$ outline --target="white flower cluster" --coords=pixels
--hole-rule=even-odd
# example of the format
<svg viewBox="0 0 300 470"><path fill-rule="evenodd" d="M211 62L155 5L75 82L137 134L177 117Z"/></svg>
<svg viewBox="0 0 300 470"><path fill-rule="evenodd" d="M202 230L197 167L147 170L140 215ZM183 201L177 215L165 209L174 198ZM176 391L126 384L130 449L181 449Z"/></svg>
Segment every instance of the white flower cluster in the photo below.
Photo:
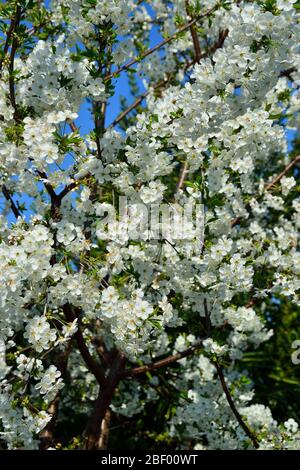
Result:
<svg viewBox="0 0 300 470"><path fill-rule="evenodd" d="M105 320L109 322L110 330L114 337L118 346L129 354L134 355L143 352L147 345L147 340L153 327L150 321L146 321L153 317L157 319L154 315L154 310L152 305L148 301L144 299L144 293L140 290L133 292L131 300L120 299L118 293L114 287L110 286L103 291L101 298L101 303L100 318L103 316Z"/></svg>
<svg viewBox="0 0 300 470"><path fill-rule="evenodd" d="M100 299L100 294L97 281L90 279L84 274L65 275L61 278L60 278L56 285L50 287L49 290L48 301L50 306L54 309L60 307L69 302L76 307L80 307L84 310L86 315L91 317L95 316L96 309Z"/></svg>
<svg viewBox="0 0 300 470"><path fill-rule="evenodd" d="M93 26L97 25L98 26L110 22L119 28L121 34L128 31L129 20L128 16L130 12L130 7L132 3L125 0L97 0L94 2L87 2L84 0L54 0L52 8L57 21L61 21L63 15L67 9L71 26L79 36L88 37L89 33L93 30ZM86 9L87 11L86 15L82 16L80 13Z"/></svg>
<svg viewBox="0 0 300 470"><path fill-rule="evenodd" d="M71 51L63 46L64 37L62 37L55 45L50 42L41 40L37 43L25 64L23 64L22 73L29 78L22 80L18 90L19 98L24 104L33 106L38 113L49 112L55 110L59 112L63 109L69 109L71 105L72 112L78 109L84 97L94 98L97 102L105 99L105 87L101 79L92 77L88 69L93 64L86 60L82 62L76 62L71 59Z"/></svg>
<svg viewBox="0 0 300 470"><path fill-rule="evenodd" d="M251 443L234 418L220 384L215 364L224 360L224 378L239 411L260 438L261 448L299 448L298 424L291 418L279 425L266 405L251 403L255 392L246 372L236 372L235 365L248 349L257 348L274 334L268 327L269 308L290 302L299 307L300 274L299 233L300 226L299 171L291 161L285 126L299 126L300 96L299 14L293 0L224 2L202 1L197 31L202 57L195 61L193 36L189 27L177 37L174 33L191 19L200 4L196 1L54 0L49 8L49 33L35 35L35 28L28 30L28 41L17 49L12 74L8 58L1 62L0 87L0 179L2 192L0 226L0 401L1 437L9 447L38 448L37 436L51 418L46 409L62 388L64 375L59 364L63 356L72 380L72 390L64 387L62 405L88 414L90 403L99 392L91 363L96 346L106 368L111 369L111 356L117 349L129 366L168 354L172 346L175 354L197 343L196 355L178 360L176 379L170 374L170 385L178 394L178 405L168 424L168 434L180 436L181 444L193 440L198 448L239 449L251 447ZM177 227L169 238L133 240L129 236L143 220L134 204L154 205L175 202L179 204L203 204L204 244L196 237L188 240L178 237L181 227ZM134 58L146 92L117 120L126 130L119 133L114 125L107 127L104 114L117 81L110 79L116 68ZM130 417L143 412L145 403L159 400L160 378L153 376L147 388L122 381L112 405L117 412ZM133 221L130 230L118 220L107 239L101 218L116 208L118 195L129 196ZM95 127L87 136L73 123L86 99L90 104ZM161 52L143 54L149 36L157 28L166 41ZM135 96L137 89L132 69L128 80Z"/></svg>
<svg viewBox="0 0 300 470"><path fill-rule="evenodd" d="M16 408L13 403L12 397L10 391L0 393L0 402L1 406L0 417L3 429L1 436L5 439L9 450L16 448L16 442L22 443L22 446L27 449L36 449L38 444L38 440L34 438L47 424L50 421L51 417L46 411L40 411L36 414L31 413L27 408Z"/></svg>
<svg viewBox="0 0 300 470"><path fill-rule="evenodd" d="M44 350L48 349L50 344L56 340L56 333L54 329L51 329L49 324L45 317L36 316L27 323L25 330L24 337L28 339L29 343L31 343L37 352L41 352Z"/></svg>
<svg viewBox="0 0 300 470"><path fill-rule="evenodd" d="M0 262L1 272L0 276L1 282L1 303L3 308L6 303L11 303L10 296L14 298L17 303L19 291L25 281L30 281L35 282L44 279L47 275L50 268L50 260L52 253L53 237L48 228L42 225L34 225L28 231L16 226L10 233L6 241L3 240L0 246Z"/></svg>
<svg viewBox="0 0 300 470"><path fill-rule="evenodd" d="M60 378L61 374L54 365L51 365L45 372L40 381L36 384L35 388L40 391L41 395L47 395L53 397L54 397L57 392L61 389L63 385L62 383L62 379Z"/></svg>

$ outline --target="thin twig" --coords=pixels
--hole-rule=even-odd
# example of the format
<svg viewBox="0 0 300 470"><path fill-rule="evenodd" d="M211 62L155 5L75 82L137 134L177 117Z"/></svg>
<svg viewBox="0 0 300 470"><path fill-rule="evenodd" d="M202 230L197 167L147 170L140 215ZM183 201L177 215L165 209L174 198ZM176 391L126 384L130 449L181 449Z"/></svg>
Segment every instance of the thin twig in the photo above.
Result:
<svg viewBox="0 0 300 470"><path fill-rule="evenodd" d="M113 121L109 127L112 127L116 125L121 121L132 111L150 94L150 92L159 88L165 84L170 80L161 80L143 93L130 105L123 111L119 114L115 120Z"/></svg>
<svg viewBox="0 0 300 470"><path fill-rule="evenodd" d="M104 80L105 81L109 80L115 77L115 76L139 62L151 54L155 52L165 45L177 38L178 35L184 32L196 23L196 22L212 13L216 9L218 5L215 5L204 13L198 16L182 27L173 34L173 35L162 41L139 56L133 59L105 77Z"/></svg>
<svg viewBox="0 0 300 470"><path fill-rule="evenodd" d="M19 123L18 109L16 104L15 93L14 65L15 57L19 42L18 38L15 32L19 25L21 20L21 7L22 6L18 5L16 10L16 14L14 24L12 35L12 44L10 53L9 72L9 95L11 103L14 109L14 119Z"/></svg>
<svg viewBox="0 0 300 470"><path fill-rule="evenodd" d="M14 32L18 10L21 7L17 7L16 14L12 20L11 20L8 32L7 31L6 39L3 50L3 56L0 60L0 78L2 74L2 67L4 62L9 48L9 44L12 36Z"/></svg>
<svg viewBox="0 0 300 470"><path fill-rule="evenodd" d="M284 176L300 161L300 155L299 155L293 159L284 169L281 173L278 174L271 182L266 184L265 186L265 190L268 191L272 189L274 185L276 185L282 178ZM231 223L231 227L233 227L239 224L242 219L242 217L237 217L234 219L232 219ZM250 207L251 206L247 205L246 208Z"/></svg>
<svg viewBox="0 0 300 470"><path fill-rule="evenodd" d="M224 392L228 403L232 411L238 422L244 431L246 435L250 438L255 448L257 449L259 448L259 444L256 437L244 421L242 417L236 407L233 400L230 392L227 386L223 372L222 368L217 361L213 362L216 368L217 372L219 378Z"/></svg>
<svg viewBox="0 0 300 470"><path fill-rule="evenodd" d="M202 53L200 44L198 36L194 24L190 25L190 30L194 47L195 55L195 63L199 63ZM180 171L179 178L176 189L176 193L181 189L184 184L184 182L188 172L188 165L186 161L182 163ZM189 0L185 0L186 8L188 14Z"/></svg>
<svg viewBox="0 0 300 470"><path fill-rule="evenodd" d="M100 365L91 355L88 349L83 336L80 326L78 324L77 330L74 336L77 342L78 348L85 363L92 374L94 375L100 386L103 386L105 379L104 373ZM77 318L70 304L65 304L63 308L65 316L68 322L73 322Z"/></svg>
<svg viewBox="0 0 300 470"><path fill-rule="evenodd" d="M188 173L188 165L186 161L182 163L180 171L179 178L176 188L176 193L182 188L185 180Z"/></svg>
<svg viewBox="0 0 300 470"><path fill-rule="evenodd" d="M195 61L198 62L200 61L201 57L201 48L199 40L196 29L194 24L193 23L190 27L190 30L193 42L195 54ZM186 8L187 13L188 13L189 5L189 0L185 0Z"/></svg>
<svg viewBox="0 0 300 470"><path fill-rule="evenodd" d="M149 95L151 91L155 90L168 83L172 77L171 75L168 79L159 81L158 83L154 85L148 90L143 93L130 105L123 111L117 117L109 127L112 127L116 125L123 119L140 104L143 100L145 98ZM228 34L228 29L220 32L218 41L206 52L202 53L200 59L204 58L214 52L219 48L221 48ZM195 59L185 64L183 69L185 72L197 62Z"/></svg>
<svg viewBox="0 0 300 470"><path fill-rule="evenodd" d="M265 189L267 191L269 190L281 180L283 176L291 170L300 160L300 155L299 155L293 159L284 169L281 173L276 176L270 183L266 184Z"/></svg>
<svg viewBox="0 0 300 470"><path fill-rule="evenodd" d="M78 131L78 127L76 125L71 119L67 119L67 123L68 123L72 131L72 132L76 132Z"/></svg>
<svg viewBox="0 0 300 470"><path fill-rule="evenodd" d="M195 344L183 351L167 357L158 361L142 366L130 369L125 370L121 373L121 377L134 377L134 376L155 370L165 367L171 364L191 355L201 347L203 342L205 338L203 339L195 343Z"/></svg>
<svg viewBox="0 0 300 470"><path fill-rule="evenodd" d="M47 19L38 25L36 26L30 27L32 28L27 29L26 34L29 36L33 36L37 31L45 26L48 26L50 21L50 20L48 17Z"/></svg>
<svg viewBox="0 0 300 470"><path fill-rule="evenodd" d="M21 214L14 201L13 200L12 196L9 191L4 184L2 187L2 192L5 198L10 202L11 208L16 218L21 217Z"/></svg>

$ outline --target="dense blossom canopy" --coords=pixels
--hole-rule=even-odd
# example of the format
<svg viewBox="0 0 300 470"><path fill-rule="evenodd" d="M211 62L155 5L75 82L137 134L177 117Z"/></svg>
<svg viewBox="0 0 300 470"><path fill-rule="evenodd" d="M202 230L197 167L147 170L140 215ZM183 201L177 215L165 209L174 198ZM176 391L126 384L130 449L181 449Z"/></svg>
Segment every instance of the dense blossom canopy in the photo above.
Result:
<svg viewBox="0 0 300 470"><path fill-rule="evenodd" d="M1 201L0 232L0 403L1 439L3 448L98 448L104 445L110 413L121 422L139 417L145 408L158 409L161 399L172 403L163 414L158 440L180 448L211 449L298 449L300 436L295 419L287 414L282 424L273 417L271 409L256 398L254 385L243 360L248 350L255 351L274 336L270 314L271 306L300 308L299 291L300 255L298 244L300 213L298 155L289 143L287 128L298 130L300 105L299 4L296 0L142 0L55 0L48 2L33 0L12 0L1 3L0 102L0 167ZM126 196L131 204L201 203L204 209L204 244L199 252L199 239L132 239L121 223L114 225L109 237L103 237L102 215L115 207L118 196ZM122 99L122 113L108 126L106 117L109 100L118 90L120 77L127 76L134 104ZM76 123L87 102L93 123L90 133L84 133ZM136 224L140 224L140 214L136 212Z"/></svg>

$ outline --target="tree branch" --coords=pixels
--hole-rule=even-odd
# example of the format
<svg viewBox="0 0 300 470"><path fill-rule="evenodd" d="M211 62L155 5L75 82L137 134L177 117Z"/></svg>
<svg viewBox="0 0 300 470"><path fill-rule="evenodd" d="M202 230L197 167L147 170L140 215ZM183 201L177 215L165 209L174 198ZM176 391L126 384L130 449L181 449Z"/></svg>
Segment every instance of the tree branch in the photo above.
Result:
<svg viewBox="0 0 300 470"><path fill-rule="evenodd" d="M196 23L196 22L212 13L218 6L218 4L208 10L204 13L198 16L182 27L173 34L173 35L162 41L153 47L149 49L138 57L136 57L116 70L116 71L111 73L104 78L104 81L110 80L120 73L134 65L153 53L158 50L165 45L177 38L178 35L184 32Z"/></svg>
<svg viewBox="0 0 300 470"><path fill-rule="evenodd" d="M118 353L115 359L103 386L100 388L98 397L95 402L93 410L88 422L84 433L85 437L84 449L89 450L98 449L101 444L101 434L103 429L102 422L108 410L115 391L120 380L120 375L125 363L125 358L122 353Z"/></svg>
<svg viewBox="0 0 300 470"><path fill-rule="evenodd" d="M116 125L121 121L132 111L149 95L152 90L155 90L159 88L169 81L167 80L162 80L160 81L154 85L139 96L134 102L118 115L116 119L111 123L109 127L112 127Z"/></svg>
<svg viewBox="0 0 300 470"><path fill-rule="evenodd" d="M54 436L54 431L57 418L59 410L59 406L61 397L61 390L59 390L53 400L48 407L47 412L52 416L50 421L48 422L46 426L40 433L40 449L46 450L52 444ZM68 361L71 348L71 340L64 351L59 353L58 357L57 366L58 369L61 373L61 377L65 380L67 373Z"/></svg>
<svg viewBox="0 0 300 470"><path fill-rule="evenodd" d="M77 187L80 183L80 181L76 180L74 181L73 181L69 184L65 186L63 190L56 196L61 200L71 191Z"/></svg>
<svg viewBox="0 0 300 470"><path fill-rule="evenodd" d="M7 189L5 185L3 185L2 188L2 192L5 198L10 202L11 208L16 218L21 217L21 214L19 210L14 202L12 197L8 189Z"/></svg>
<svg viewBox="0 0 300 470"><path fill-rule="evenodd" d="M287 173L299 162L300 162L300 155L299 155L293 159L284 169L281 173L274 178L271 182L265 185L265 190L267 191L269 190L281 180L283 176Z"/></svg>
<svg viewBox="0 0 300 470"><path fill-rule="evenodd" d="M76 132L78 131L78 127L76 125L72 120L68 119L67 118L67 123L68 123L72 131L72 132Z"/></svg>
<svg viewBox="0 0 300 470"><path fill-rule="evenodd" d="M8 32L7 31L6 39L3 50L3 56L0 60L0 77L1 79L2 72L2 68L9 48L9 44L12 36L17 25L17 21L19 17L21 14L21 8L18 4L14 18L11 20Z"/></svg>
<svg viewBox="0 0 300 470"><path fill-rule="evenodd" d="M38 175L42 178L43 181L42 181L54 205L58 205L59 203L59 198L57 194L55 193L54 189L51 184L47 181L48 177L46 173L42 171L37 170Z"/></svg>
<svg viewBox="0 0 300 470"><path fill-rule="evenodd" d="M74 335L77 342L78 348L85 363L89 370L95 377L98 383L102 386L105 382L105 376L100 365L91 355L85 342L80 326L78 325L77 331ZM66 303L63 307L64 313L66 318L68 322L73 322L77 317L74 312L70 304Z"/></svg>
<svg viewBox="0 0 300 470"><path fill-rule="evenodd" d="M191 355L201 347L203 342L205 338L202 339L190 347L183 351L167 357L163 359L151 363L147 365L142 366L130 369L125 370L119 375L123 378L128 377L134 377L134 376L155 370L165 367L173 363L178 361L183 358Z"/></svg>
<svg viewBox="0 0 300 470"><path fill-rule="evenodd" d="M101 433L99 441L99 450L106 450L108 446L108 442L110 427L111 413L110 409L107 409L107 410L101 424Z"/></svg>
<svg viewBox="0 0 300 470"><path fill-rule="evenodd" d="M171 77L167 78L169 79L159 81L158 83L154 85L139 96L130 106L120 113L117 117L109 127L112 127L116 125L123 119L132 111L149 95L152 90L155 90L168 83ZM220 32L218 41L205 53L201 53L200 59L206 57L210 54L214 52L219 48L221 48L228 34L228 29ZM196 60L193 60L184 65L184 71L188 70L191 67L196 64Z"/></svg>
<svg viewBox="0 0 300 470"><path fill-rule="evenodd" d="M195 61L198 62L200 61L201 57L201 48L198 36L195 28L195 24L193 24L190 26L190 30L193 42L195 54ZM186 10L188 15L189 5L189 0L185 0Z"/></svg>
<svg viewBox="0 0 300 470"><path fill-rule="evenodd" d="M14 68L14 62L16 53L18 46L18 38L15 33L15 32L19 25L21 20L21 7L19 4L16 9L16 14L13 29L11 34L12 38L12 43L10 55L9 70L9 94L11 103L14 109L14 119L19 122L18 110L15 97L15 91Z"/></svg>
<svg viewBox="0 0 300 470"><path fill-rule="evenodd" d="M179 178L176 188L176 193L181 189L184 183L186 177L188 173L188 165L186 161L184 162L183 162L180 169Z"/></svg>
<svg viewBox="0 0 300 470"><path fill-rule="evenodd" d="M266 184L265 186L265 190L268 191L272 189L274 185L276 185L282 178L284 176L299 162L300 162L300 155L299 155L293 159L284 169L281 173L276 176L271 182ZM241 221L242 217L237 217L237 218L231 220L231 227L233 227L237 225ZM245 207L247 208L248 207L249 209L249 205Z"/></svg>
<svg viewBox="0 0 300 470"><path fill-rule="evenodd" d="M202 53L200 44L198 36L193 23L190 27L190 30L193 42L195 54L195 63L199 63ZM184 184L185 179L188 173L188 165L186 161L182 163L180 171L179 178L176 188L176 193L181 189ZM186 8L187 13L188 13L189 5L189 0L185 0Z"/></svg>
<svg viewBox="0 0 300 470"><path fill-rule="evenodd" d="M259 444L256 437L244 421L242 417L236 407L233 400L230 392L227 386L223 372L221 367L217 361L213 362L216 368L217 372L219 378L224 392L228 403L232 411L238 422L244 431L246 435L250 438L255 448L257 449L259 448Z"/></svg>

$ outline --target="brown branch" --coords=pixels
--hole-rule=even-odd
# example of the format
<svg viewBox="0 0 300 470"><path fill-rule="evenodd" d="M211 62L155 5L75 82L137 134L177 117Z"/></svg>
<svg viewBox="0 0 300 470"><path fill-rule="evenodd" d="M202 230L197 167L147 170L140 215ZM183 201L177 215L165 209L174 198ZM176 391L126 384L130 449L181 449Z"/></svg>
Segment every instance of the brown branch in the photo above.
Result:
<svg viewBox="0 0 300 470"><path fill-rule="evenodd" d="M10 55L9 70L9 94L11 103L14 109L14 119L19 122L18 110L15 97L15 90L14 67L14 62L16 53L19 43L18 37L17 37L15 32L19 25L21 20L21 7L22 6L18 5L16 10L16 14L12 34L12 43Z"/></svg>
<svg viewBox="0 0 300 470"><path fill-rule="evenodd" d="M99 450L106 450L108 446L108 441L110 428L111 412L108 408L107 410L101 424L101 433L99 441Z"/></svg>
<svg viewBox="0 0 300 470"><path fill-rule="evenodd" d="M140 104L143 100L145 98L149 95L152 90L155 90L168 83L172 77L168 77L168 79L159 81L158 83L154 85L148 90L143 93L130 105L123 111L117 117L109 127L117 125L124 118ZM199 60L208 56L213 53L218 49L222 47L225 40L228 34L228 30L222 30L219 35L218 41L206 52L202 54L199 58ZM195 64L198 60L192 60L184 65L184 71L186 71Z"/></svg>
<svg viewBox="0 0 300 470"><path fill-rule="evenodd" d="M293 159L284 169L281 173L274 178L271 182L265 185L265 190L267 191L269 190L281 180L283 176L291 170L300 160L300 155L299 155Z"/></svg>
<svg viewBox="0 0 300 470"><path fill-rule="evenodd" d="M284 169L281 173L276 176L271 182L266 184L265 186L265 190L268 191L272 189L274 185L276 185L282 178L284 176L300 161L300 155L299 155L293 159ZM242 219L242 217L237 217L234 219L232 219L231 223L231 227L233 227L239 224ZM247 209L251 206L247 205L246 207Z"/></svg>
<svg viewBox="0 0 300 470"><path fill-rule="evenodd" d="M48 26L49 24L49 22L51 22L49 18L47 18L47 19L38 25L32 27L28 29L27 28L26 34L29 36L33 36L37 31L45 26Z"/></svg>
<svg viewBox="0 0 300 470"><path fill-rule="evenodd" d="M53 186L47 181L47 174L43 171L41 171L37 170L37 174L42 178L44 186L50 197L51 203L51 216L54 222L55 221L59 221L61 217L60 209L62 198L59 197L54 190ZM55 241L54 247L56 247L56 237L54 237L54 243ZM53 261L53 265L55 261L55 254L52 260Z"/></svg>
<svg viewBox="0 0 300 470"><path fill-rule="evenodd" d="M228 403L232 411L238 422L244 431L246 435L250 438L255 448L257 449L259 448L259 444L256 437L244 421L242 417L236 407L233 400L230 392L227 386L223 372L222 368L217 361L213 361L216 368L217 372L219 378L224 392Z"/></svg>
<svg viewBox="0 0 300 470"><path fill-rule="evenodd" d="M89 370L95 377L100 386L103 386L105 379L104 373L100 365L91 355L85 342L80 326L78 325L77 331L74 335L77 342L78 348L85 363ZM73 322L77 317L75 314L71 305L67 303L63 307L64 313L66 318L68 322Z"/></svg>
<svg viewBox="0 0 300 470"><path fill-rule="evenodd" d="M210 53L213 53L218 49L222 47L229 33L229 30L227 29L223 29L225 30L221 30L219 33L218 41L210 48Z"/></svg>
<svg viewBox="0 0 300 470"><path fill-rule="evenodd" d="M196 62L199 62L201 58L201 49L198 36L196 31L193 24L193 26L190 27L192 37L195 51L195 58Z"/></svg>
<svg viewBox="0 0 300 470"><path fill-rule="evenodd" d="M186 161L183 163L182 163L180 171L179 178L176 188L176 193L181 189L184 183L186 177L188 173L188 165Z"/></svg>
<svg viewBox="0 0 300 470"><path fill-rule="evenodd" d="M10 192L4 184L2 187L2 192L5 198L10 202L11 208L16 218L21 217L21 214L14 201Z"/></svg>
<svg viewBox="0 0 300 470"><path fill-rule="evenodd" d="M103 338L95 337L94 339L93 337L93 342L95 345L97 353L100 359L105 365L108 369L110 369L113 363L117 351L114 349L107 351L105 347Z"/></svg>
<svg viewBox="0 0 300 470"><path fill-rule="evenodd" d="M3 50L3 56L0 61L0 76L1 78L3 64L5 60L7 52L8 52L9 46L10 41L15 29L16 25L16 19L18 15L18 9L20 9L19 5L16 10L16 12L15 17L11 20L8 32L7 31L6 39Z"/></svg>
<svg viewBox="0 0 300 470"><path fill-rule="evenodd" d="M70 184L66 185L64 189L59 193L57 197L61 200L71 191L77 187L80 183L80 181L74 180L76 181L72 181Z"/></svg>
<svg viewBox="0 0 300 470"><path fill-rule="evenodd" d="M118 115L116 119L112 122L111 127L115 126L121 121L132 111L149 95L150 91L151 90L147 90L138 97L134 102Z"/></svg>
<svg viewBox="0 0 300 470"><path fill-rule="evenodd" d="M230 30L226 29L225 30L221 30L219 33L218 39L212 46L208 48L206 52L202 53L200 59L209 57L210 56L220 48L222 48ZM187 71L191 66L195 65L196 61L195 59L190 61L185 65L184 71Z"/></svg>
<svg viewBox="0 0 300 470"><path fill-rule="evenodd" d="M169 79L165 80L162 80L157 83L140 95L134 102L118 115L116 119L113 121L109 127L112 127L116 125L121 121L132 111L149 95L152 90L155 90L159 88L165 84L168 83Z"/></svg>
<svg viewBox="0 0 300 470"><path fill-rule="evenodd" d="M125 356L121 353L117 353L116 357L105 381L103 387L100 387L99 394L95 402L94 407L84 432L85 439L84 448L88 450L98 449L101 444L101 434L103 429L102 422L108 410L115 391L120 380L121 372L124 367L125 361Z"/></svg>
<svg viewBox="0 0 300 470"><path fill-rule="evenodd" d="M170 42L177 38L178 35L184 32L196 23L196 22L212 13L217 7L219 5L215 5L204 13L198 16L182 27L173 34L173 35L162 41L139 56L133 59L105 77L104 80L105 81L109 80L125 70L129 68L142 60Z"/></svg>
<svg viewBox="0 0 300 470"><path fill-rule="evenodd" d="M51 184L47 181L48 179L48 177L46 173L42 171L37 170L37 174L41 177L43 181L42 181L54 205L58 205L59 203L59 198L57 194L55 193L54 189Z"/></svg>
<svg viewBox="0 0 300 470"><path fill-rule="evenodd" d="M286 77L291 81L293 81L293 77L292 79L291 74L297 72L297 68L295 67L291 67L291 68L281 71L279 75L281 77Z"/></svg>
<svg viewBox="0 0 300 470"><path fill-rule="evenodd" d="M97 148L97 154L99 159L101 159L102 153L102 152L99 133L101 132L101 128L103 127L103 119L100 119L97 115L99 106L97 102L93 107L94 118L95 128L95 140Z"/></svg>
<svg viewBox="0 0 300 470"><path fill-rule="evenodd" d="M76 132L78 131L78 127L76 125L72 120L68 119L67 118L67 123L68 123L72 131L72 132Z"/></svg>
<svg viewBox="0 0 300 470"><path fill-rule="evenodd" d="M48 407L47 411L51 416L51 420L47 424L45 428L41 431L39 436L40 440L40 444L39 448L45 450L52 445L54 437L54 431L58 415L61 396L61 390L59 390L53 400ZM65 380L67 373L68 361L71 348L71 340L63 352L59 353L58 358L57 368L61 373L61 377Z"/></svg>
<svg viewBox="0 0 300 470"><path fill-rule="evenodd" d="M195 54L195 61L198 62L200 61L201 57L201 48L198 36L195 28L195 24L193 24L190 26L190 30L193 42ZM189 6L189 0L185 0L186 10L188 14Z"/></svg>
<svg viewBox="0 0 300 470"><path fill-rule="evenodd" d="M151 363L147 365L125 370L119 375L123 378L128 377L134 377L134 376L155 370L165 367L173 363L178 361L183 358L191 355L201 347L203 342L205 338L202 339L190 347L183 351L167 357L163 359Z"/></svg>

